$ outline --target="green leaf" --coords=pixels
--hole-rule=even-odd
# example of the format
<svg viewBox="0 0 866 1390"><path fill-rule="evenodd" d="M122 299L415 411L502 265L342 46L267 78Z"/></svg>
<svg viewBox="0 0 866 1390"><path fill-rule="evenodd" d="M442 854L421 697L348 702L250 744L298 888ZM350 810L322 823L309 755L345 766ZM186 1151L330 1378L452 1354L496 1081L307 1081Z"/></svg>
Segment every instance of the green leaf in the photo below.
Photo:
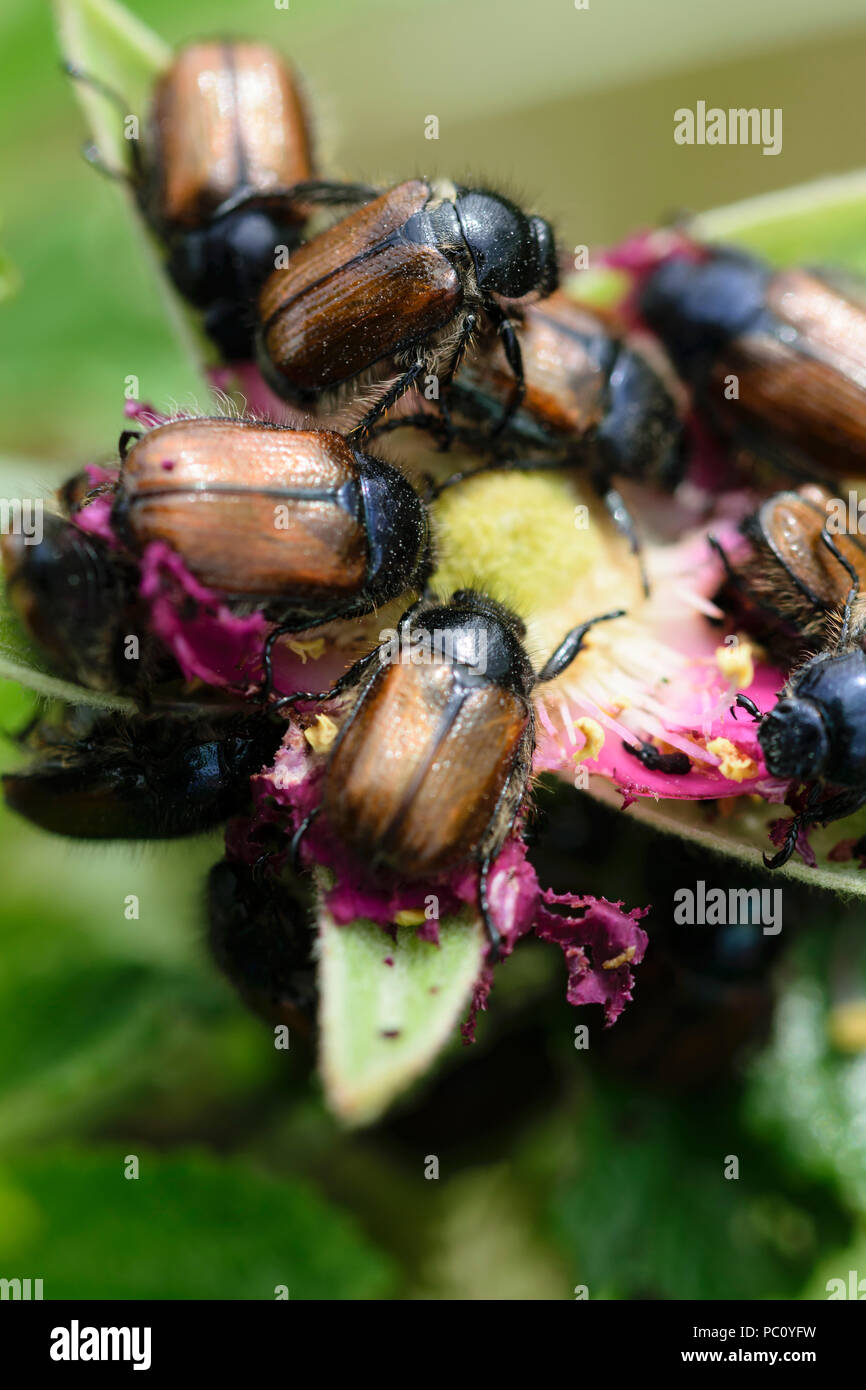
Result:
<svg viewBox="0 0 866 1390"><path fill-rule="evenodd" d="M273 1300L280 1285L287 1287L289 1299L370 1299L388 1295L393 1277L388 1260L365 1239L345 1214L329 1205L304 1181L270 1177L238 1160L219 1161L198 1152L163 1157L127 1140L108 1149L73 1148L29 1155L0 1169L0 1259L5 1272L42 1278L45 1299L157 1299ZM139 1159L138 1178L124 1177L129 1155Z"/></svg>
<svg viewBox="0 0 866 1390"><path fill-rule="evenodd" d="M866 1215L866 960L859 914L852 910L850 922L835 931L826 925L804 938L787 960L785 978L776 1011L772 1041L754 1065L749 1092L749 1118L756 1131L778 1143L790 1162L816 1179L833 1182L846 1202ZM842 1019L853 1015L858 1027L842 1029Z"/></svg>
<svg viewBox="0 0 866 1390"><path fill-rule="evenodd" d="M677 1299L796 1298L820 1246L843 1238L845 1219L824 1190L780 1175L776 1154L743 1135L735 1096L716 1091L709 1097L694 1097L688 1105L641 1090L629 1091L603 1079L588 1086L572 1145L577 1157L572 1174L557 1185L549 1208L553 1232L570 1255L571 1283L588 1285L590 1298L629 1299L640 1297Z"/></svg>
<svg viewBox="0 0 866 1390"><path fill-rule="evenodd" d="M427 1069L443 1045L452 1037L481 968L484 940L482 924L468 911L439 923L440 945L418 940L414 927L398 927L395 942L379 925L362 920L338 927L324 909L320 920L321 1068L327 1099L336 1115L350 1125L370 1123L408 1086Z"/></svg>
<svg viewBox="0 0 866 1390"><path fill-rule="evenodd" d="M861 1281L866 1279L866 1229L861 1229L852 1244L825 1257L814 1271L803 1297L812 1300L827 1300L831 1295L847 1299L853 1297L859 1301L863 1299L866 1283L861 1285ZM850 1272L854 1271L853 1281ZM842 1289L838 1286L841 1279Z"/></svg>
<svg viewBox="0 0 866 1390"><path fill-rule="evenodd" d="M18 291L20 284L20 276L18 270L5 253L0 250L0 303Z"/></svg>
<svg viewBox="0 0 866 1390"><path fill-rule="evenodd" d="M866 274L866 169L753 198L699 215L693 226L694 234L702 239L743 243L777 264L804 263L838 264Z"/></svg>
<svg viewBox="0 0 866 1390"><path fill-rule="evenodd" d="M137 115L143 130L144 116L156 76L170 61L171 49L129 10L112 0L55 0L58 35L64 60L117 94L128 107L126 111L97 87L84 80L76 82L75 86L100 154L111 169L130 171L129 146L124 134L124 114Z"/></svg>
<svg viewBox="0 0 866 1390"><path fill-rule="evenodd" d="M55 843L50 874L46 874L46 840L0 807L4 891L0 912L0 1143L4 1151L48 1134L54 1138L81 1123L92 1123L134 1101L140 1121L143 1107L151 1103L162 1113L183 1104L190 1124L200 1107L255 1087L280 1067L271 1039L253 1020L239 1016L234 1001L219 982L187 924L198 919L201 875L220 852L217 837L204 837L196 844L165 846L133 861L117 849ZM141 921L124 917L129 893L137 897Z"/></svg>
<svg viewBox="0 0 866 1390"><path fill-rule="evenodd" d="M694 802L640 798L628 808L628 815L665 834L680 836L714 853L737 860L764 874L763 854L774 851L768 835L770 823L789 814L787 807L749 800L745 806L735 803L730 813L708 824L705 815ZM814 887L833 890L851 897L866 897L866 874L847 863L836 863L826 859L827 852L842 838L857 838L866 833L866 810L810 834L810 841L820 862L813 869L794 856L784 868L773 871L775 879L790 878ZM596 799L617 809L623 799L613 786L596 777L590 783L589 791Z"/></svg>

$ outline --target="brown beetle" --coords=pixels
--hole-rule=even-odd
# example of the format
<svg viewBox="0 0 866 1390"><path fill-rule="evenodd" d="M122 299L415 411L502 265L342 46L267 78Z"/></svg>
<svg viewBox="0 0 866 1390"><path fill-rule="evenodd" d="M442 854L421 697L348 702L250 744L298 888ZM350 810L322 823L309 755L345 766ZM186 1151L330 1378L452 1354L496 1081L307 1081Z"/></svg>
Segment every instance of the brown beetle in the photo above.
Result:
<svg viewBox="0 0 866 1390"><path fill-rule="evenodd" d="M437 375L446 390L476 329L487 318L500 332L514 385L502 424L518 405L524 390L520 346L508 309L509 302L547 294L557 287L558 271L553 234L547 221L528 216L508 200L489 191L418 179L400 184L319 234L301 248L286 268L273 271L259 298L259 361L267 381L279 395L299 405L312 404L337 391L361 384L373 370L398 373L354 428L353 435L361 440L424 372Z"/></svg>
<svg viewBox="0 0 866 1390"><path fill-rule="evenodd" d="M356 663L329 692L297 692L277 704L324 700L350 688L356 695L329 757L321 806L306 819L295 836L295 852L314 815L322 810L330 826L372 867L385 866L412 880L440 875L472 859L479 864L479 904L495 953L500 936L489 912L487 874L525 803L536 739L532 693L537 685L557 678L580 652L586 634L595 623L623 616L619 610L585 622L568 633L539 673L534 671L524 646L525 629L521 621L501 604L473 590L456 591L447 605L423 601L406 612L396 632L399 656L387 642Z"/></svg>
<svg viewBox="0 0 866 1390"><path fill-rule="evenodd" d="M866 547L858 536L828 530L830 493L813 483L796 490L778 493L765 500L757 511L743 523L742 529L751 546L751 554L735 564L713 536L709 538L725 565L726 584L718 599L724 607L733 606L746 626L753 628L774 654L789 661L808 651L818 651L824 640L828 616L840 610L846 602L855 573L862 587L866 585Z"/></svg>
<svg viewBox="0 0 866 1390"><path fill-rule="evenodd" d="M215 40L193 43L180 50L157 83L145 138L130 141L133 192L146 219L166 248L168 271L180 292L205 313L205 328L228 360L250 356L256 292L274 267L278 246L290 252L300 243L305 225L316 203L349 204L375 195L375 189L314 179L309 128L297 80L280 55L263 43ZM127 104L100 81L67 65L70 74L101 91L127 112ZM91 150L87 156L102 169L98 154Z"/></svg>
<svg viewBox="0 0 866 1390"><path fill-rule="evenodd" d="M744 448L799 476L840 478L866 473L866 291L856 277L794 268L777 271L750 254L727 248L693 248L691 255L672 256L650 273L638 293L638 311L666 346L682 376L694 389L697 404L721 434Z"/></svg>
<svg viewBox="0 0 866 1390"><path fill-rule="evenodd" d="M629 539L635 554L640 550L637 533L624 500L613 481L618 478L644 482L672 493L684 475L685 459L682 406L673 369L655 343L622 338L596 311L575 304L560 290L525 309L519 334L526 387L522 405L495 439L487 470L503 468L527 470L584 465L617 525ZM448 412L418 414L389 421L382 429L390 431L410 425L440 433L444 445L455 438L465 445L489 449L490 428L501 415L503 395L509 388L510 371L505 350L493 335L486 335L466 358L461 373L448 392ZM470 473L454 474L444 486L452 486Z"/></svg>
<svg viewBox="0 0 866 1390"><path fill-rule="evenodd" d="M314 627L335 619L360 615L424 583L429 565L429 529L426 505L400 470L352 446L334 431L301 431L250 420L182 418L151 430L133 444L125 458L113 514L118 530L136 552L155 540L166 542L180 555L195 578L232 600L262 606L278 625L269 636L265 654L268 683L272 645L281 633Z"/></svg>

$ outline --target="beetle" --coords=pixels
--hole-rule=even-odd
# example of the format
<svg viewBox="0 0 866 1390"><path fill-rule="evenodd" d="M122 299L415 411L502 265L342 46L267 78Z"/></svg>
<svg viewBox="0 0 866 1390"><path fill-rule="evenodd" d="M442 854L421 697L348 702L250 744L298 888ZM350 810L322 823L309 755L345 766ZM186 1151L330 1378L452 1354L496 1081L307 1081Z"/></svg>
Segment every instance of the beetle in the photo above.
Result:
<svg viewBox="0 0 866 1390"><path fill-rule="evenodd" d="M637 309L643 320L662 340L681 375L693 388L697 404L721 435L794 475L841 478L866 472L866 298L863 284L853 276L799 268L776 270L753 255L729 247L695 247L660 263L644 280L637 294Z"/></svg>
<svg viewBox="0 0 866 1390"><path fill-rule="evenodd" d="M381 429L389 432L409 425L439 433L444 446L456 438L463 444L492 451L493 459L470 472L455 473L441 486L448 487L475 473L503 468L526 470L586 466L593 484L635 553L639 552L638 534L614 479L621 478L649 484L672 493L685 475L686 454L682 409L673 368L655 344L624 338L593 310L575 303L559 290L538 303L526 307L519 332L526 388L523 403L490 447L489 430L502 411L502 393L508 386L509 368L504 349L492 333L481 337L450 389L446 417L430 412L389 420Z"/></svg>
<svg viewBox="0 0 866 1390"><path fill-rule="evenodd" d="M113 517L118 532L136 552L155 540L169 543L200 582L219 591L230 602L260 605L276 624L265 642L265 696L270 689L272 648L280 635L367 613L425 582L430 565L430 530L426 504L400 470L354 447L336 431L301 431L252 420L189 418L158 426L135 441L124 457Z"/></svg>
<svg viewBox="0 0 866 1390"><path fill-rule="evenodd" d="M309 1032L315 1013L317 994L313 949L315 935L308 906L304 901L299 885L257 874L254 868L224 859L211 869L207 883L207 943L210 954L249 1009L268 1022L286 1025L304 1033Z"/></svg>
<svg viewBox="0 0 866 1390"><path fill-rule="evenodd" d="M750 555L734 563L713 535L707 538L724 563L726 580L717 599L726 608L734 607L741 622L756 630L761 642L782 658L795 658L808 651L820 650L828 617L844 606L850 586L849 571L836 555L838 550L858 574L861 586L866 582L866 547L857 535L833 533L833 549L827 545L829 492L815 484L807 484L794 491L779 492L763 501L757 511L745 520L741 529L750 546Z"/></svg>
<svg viewBox="0 0 866 1390"><path fill-rule="evenodd" d="M298 406L309 406L389 373L397 373L353 428L352 437L363 441L380 418L412 387L423 371L437 376L445 392L456 374L473 335L485 320L499 332L514 386L499 425L500 429L518 406L525 390L520 345L509 306L551 293L558 284L557 254L552 229L543 218L528 215L505 197L485 189L470 189L442 180L415 179L397 185L309 240L284 268L273 270L259 296L259 364L274 392Z"/></svg>
<svg viewBox="0 0 866 1390"><path fill-rule="evenodd" d="M292 253L316 204L350 204L376 195L369 186L314 179L309 126L297 78L278 53L263 43L212 39L182 47L156 83L144 139L130 139L131 173L116 175L129 181L143 216L165 248L168 272L180 293L204 313L204 328L228 361L251 357L255 295L274 264L278 246ZM101 81L67 63L69 75L94 87L126 113L129 105ZM97 153L91 147L87 157L106 172Z"/></svg>
<svg viewBox="0 0 866 1390"><path fill-rule="evenodd" d="M324 701L350 689L355 697L329 755L321 802L299 827L293 842L294 855L313 818L321 811L330 826L372 869L389 868L410 879L433 878L473 859L479 866L479 904L495 957L501 940L490 913L487 891L488 873L526 802L536 737L532 693L539 684L556 679L579 654L588 631L597 623L623 616L621 609L587 621L570 630L539 672L534 671L524 644L525 626L515 614L488 596L472 590L458 590L447 604L424 599L404 613L397 630L401 654L397 661L388 642L372 650L326 692L296 692L276 702L282 708L303 701ZM424 659L401 655L415 647Z"/></svg>
<svg viewBox="0 0 866 1390"><path fill-rule="evenodd" d="M2 776L5 804L45 831L75 838L99 840L156 840L202 833L244 809L248 798L249 778L271 763L285 731L285 724L259 711L177 708L132 715L70 709L59 723L44 719L24 736L27 745L36 755L31 764Z"/></svg>
<svg viewBox="0 0 866 1390"><path fill-rule="evenodd" d="M853 813L866 802L866 629L857 608L861 581L860 574L825 528L821 540L846 572L849 582L836 639L794 671L773 708L763 714L749 697L739 693L735 702L758 722L758 739L770 776L807 786L801 805L791 819L780 851L763 859L768 868L779 868L792 856L801 830L812 824L824 825Z"/></svg>
<svg viewBox="0 0 866 1390"><path fill-rule="evenodd" d="M20 535L9 533L0 538L0 550L9 598L25 627L45 653L60 676L91 688L144 694L152 680L170 664L141 622L136 600L138 576L132 560L110 546L101 536L85 531L57 513L44 512L40 544L30 545Z"/></svg>

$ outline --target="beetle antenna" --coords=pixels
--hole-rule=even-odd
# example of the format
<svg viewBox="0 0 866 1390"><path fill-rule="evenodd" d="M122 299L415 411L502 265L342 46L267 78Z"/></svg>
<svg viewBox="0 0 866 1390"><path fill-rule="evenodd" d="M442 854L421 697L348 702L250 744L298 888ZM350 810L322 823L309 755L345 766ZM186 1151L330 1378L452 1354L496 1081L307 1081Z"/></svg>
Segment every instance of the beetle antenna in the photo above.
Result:
<svg viewBox="0 0 866 1390"><path fill-rule="evenodd" d="M584 638L589 630L597 624L626 616L625 610L620 609L596 617L571 630L562 641L535 678L537 684L552 680L562 673L577 656L582 648Z"/></svg>
<svg viewBox="0 0 866 1390"><path fill-rule="evenodd" d="M735 708L738 707L745 709L757 723L763 720L764 716L755 703L749 696L740 693L736 696L734 705L731 709L733 717L736 718Z"/></svg>
<svg viewBox="0 0 866 1390"><path fill-rule="evenodd" d="M726 579L736 588L741 588L741 581L734 568L726 551L716 536L708 533L706 539L709 546L718 556L725 570Z"/></svg>
<svg viewBox="0 0 866 1390"><path fill-rule="evenodd" d="M297 872L301 867L299 855L302 840L320 812L320 807L314 807L302 821L295 832L290 843L289 858L292 868Z"/></svg>

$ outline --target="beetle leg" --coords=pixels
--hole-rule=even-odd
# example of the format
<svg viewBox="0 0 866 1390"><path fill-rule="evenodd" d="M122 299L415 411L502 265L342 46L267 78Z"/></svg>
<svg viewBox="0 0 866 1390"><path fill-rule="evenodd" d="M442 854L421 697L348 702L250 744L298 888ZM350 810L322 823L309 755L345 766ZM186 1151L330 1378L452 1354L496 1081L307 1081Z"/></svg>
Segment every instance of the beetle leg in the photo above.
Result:
<svg viewBox="0 0 866 1390"><path fill-rule="evenodd" d="M480 910L490 945L490 961L493 965L498 962L501 950L501 935L492 918L488 894L488 878L493 856L487 853L480 862L478 886L478 896Z"/></svg>
<svg viewBox="0 0 866 1390"><path fill-rule="evenodd" d="M381 190L373 186L357 183L342 183L332 180L310 180L297 183L286 190L286 195L298 202L308 201L321 203L326 206L336 206L367 203L380 196Z"/></svg>
<svg viewBox="0 0 866 1390"><path fill-rule="evenodd" d="M346 436L350 445L358 445L364 442L377 422L412 386L424 368L425 362L421 358L390 386L387 391L380 397Z"/></svg>
<svg viewBox="0 0 866 1390"><path fill-rule="evenodd" d="M260 696L263 701L267 700L272 691L273 685L272 657L274 645L281 637L290 633L307 631L314 627L322 626L346 614L335 612L303 623L300 627L296 622L279 623L270 630L264 644L262 656L262 661L264 676L260 690Z"/></svg>
<svg viewBox="0 0 866 1390"><path fill-rule="evenodd" d="M394 419L383 421L370 431L370 438L393 432L403 428L413 428L426 430L431 433L442 433L443 429L441 416L420 412L415 414L400 416Z"/></svg>
<svg viewBox="0 0 866 1390"><path fill-rule="evenodd" d="M526 391L526 387L521 346L513 322L504 314L500 319L498 329L507 361L515 378L515 383L501 419L493 429L490 437L495 438L501 434L522 404Z"/></svg>
<svg viewBox="0 0 866 1390"><path fill-rule="evenodd" d="M254 201L258 207L278 211L283 210L287 202L307 202L333 206L360 204L368 202L379 196L380 190L368 185L322 180L310 180L283 187L271 187L263 194L262 190L249 185L237 189L219 205L214 214L215 218L222 217Z"/></svg>
<svg viewBox="0 0 866 1390"><path fill-rule="evenodd" d="M596 617L574 628L567 634L536 677L537 685L554 679L562 673L578 655L582 647L585 635L596 624L625 616L625 610L620 609Z"/></svg>
<svg viewBox="0 0 866 1390"><path fill-rule="evenodd" d="M301 868L299 854L302 841L307 832L319 813L321 807L315 807L306 816L296 830L291 840L289 852L289 860L293 869L297 871Z"/></svg>
<svg viewBox="0 0 866 1390"><path fill-rule="evenodd" d="M811 787L804 809L793 817L788 828L782 848L775 855L769 856L765 853L763 857L764 866L768 869L775 869L785 864L791 857L795 849L799 834L804 825L821 821L821 815L816 813L816 804L820 791L820 784L816 782ZM858 807L852 806L838 812L836 816L830 815L826 819L834 819L846 814ZM855 793L858 805L863 803L862 793Z"/></svg>
<svg viewBox="0 0 866 1390"><path fill-rule="evenodd" d="M469 311L465 316L458 338L441 383L439 407L444 433L444 437L439 449L446 451L451 447L456 433L448 405L448 392L462 362L478 323L478 314L474 311Z"/></svg>
<svg viewBox="0 0 866 1390"><path fill-rule="evenodd" d="M348 687L357 681L369 664L378 657L380 648L378 646L353 663L334 683L328 690L315 692L307 691L297 691L281 697L272 703L271 709L276 710L301 702L322 703L339 695Z"/></svg>
<svg viewBox="0 0 866 1390"><path fill-rule="evenodd" d="M845 601L840 632L837 643L837 652L843 651L848 642L852 608L859 594L860 582L859 575L854 567L839 550L825 526L821 533L820 539L833 555L843 566L851 579L852 584Z"/></svg>
<svg viewBox="0 0 866 1390"><path fill-rule="evenodd" d="M129 104L120 93L99 78L78 67L65 58L61 63L62 70L73 80L88 86L114 104L122 114L124 118L133 114L129 109ZM105 164L96 146L88 143L84 148L84 155L88 162L106 176L116 180L132 182L128 171L114 170ZM128 140L134 173L138 179L142 176L141 152L138 138Z"/></svg>
<svg viewBox="0 0 866 1390"><path fill-rule="evenodd" d="M118 451L121 463L125 462L129 448L131 442L139 440L143 437L143 430L124 430L119 437L118 446Z"/></svg>

